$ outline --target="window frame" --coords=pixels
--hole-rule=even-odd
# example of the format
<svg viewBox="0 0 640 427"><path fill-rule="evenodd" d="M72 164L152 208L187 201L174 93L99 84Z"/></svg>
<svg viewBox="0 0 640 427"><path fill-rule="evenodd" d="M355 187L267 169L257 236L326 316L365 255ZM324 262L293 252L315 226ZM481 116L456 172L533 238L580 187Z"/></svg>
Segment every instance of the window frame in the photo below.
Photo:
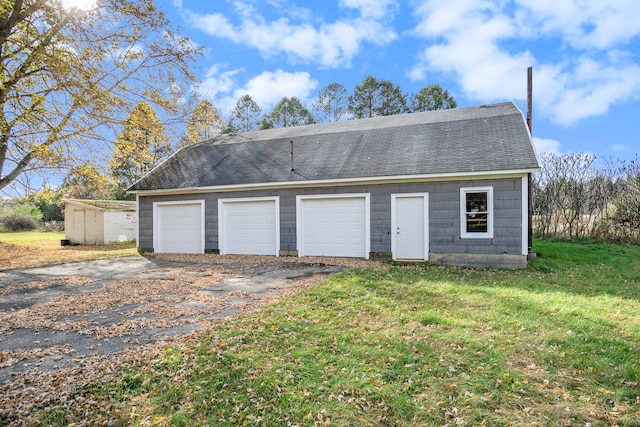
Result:
<svg viewBox="0 0 640 427"><path fill-rule="evenodd" d="M493 238L494 234L494 219L493 196L493 187L489 186L485 186L481 187L464 187L460 189L460 235L462 239L486 239ZM467 213L466 209L467 201L467 194L472 193L487 193L487 232L469 232L467 229Z"/></svg>

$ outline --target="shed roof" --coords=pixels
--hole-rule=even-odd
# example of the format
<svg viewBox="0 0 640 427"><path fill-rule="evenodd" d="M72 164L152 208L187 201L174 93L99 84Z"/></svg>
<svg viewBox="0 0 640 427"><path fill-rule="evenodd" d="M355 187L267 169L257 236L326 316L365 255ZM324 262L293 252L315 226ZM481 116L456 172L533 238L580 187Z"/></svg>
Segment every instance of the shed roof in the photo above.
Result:
<svg viewBox="0 0 640 427"><path fill-rule="evenodd" d="M87 208L90 208L102 211L111 211L134 212L136 211L136 201L106 200L98 200L76 199L61 199L66 203L67 203Z"/></svg>
<svg viewBox="0 0 640 427"><path fill-rule="evenodd" d="M168 189L179 189L273 183L287 183L322 180L340 180L370 177L384 177L524 170L537 170L539 163L522 113L512 102L497 104L330 123L247 132L236 135L222 135L181 149L130 188L131 192ZM291 141L293 141L293 171L291 155Z"/></svg>

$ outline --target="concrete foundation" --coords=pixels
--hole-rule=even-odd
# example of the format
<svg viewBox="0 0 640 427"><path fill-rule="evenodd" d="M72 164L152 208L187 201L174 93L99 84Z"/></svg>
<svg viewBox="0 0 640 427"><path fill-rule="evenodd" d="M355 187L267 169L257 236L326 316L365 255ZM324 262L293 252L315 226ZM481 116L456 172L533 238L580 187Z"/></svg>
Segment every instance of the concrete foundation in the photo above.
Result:
<svg viewBox="0 0 640 427"><path fill-rule="evenodd" d="M489 268L519 269L523 269L527 267L527 255L495 254L460 254L438 253L429 253L429 262L436 264L455 266L463 266Z"/></svg>

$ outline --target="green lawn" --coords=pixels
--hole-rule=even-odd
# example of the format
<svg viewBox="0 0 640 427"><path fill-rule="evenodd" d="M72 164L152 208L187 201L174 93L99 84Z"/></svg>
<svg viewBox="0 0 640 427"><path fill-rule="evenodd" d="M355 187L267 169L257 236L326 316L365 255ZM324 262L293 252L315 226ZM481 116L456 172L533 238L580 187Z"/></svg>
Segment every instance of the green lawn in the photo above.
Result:
<svg viewBox="0 0 640 427"><path fill-rule="evenodd" d="M639 426L640 422L640 248L584 243L534 242L538 258L524 271L483 270L422 265L394 266L387 271L353 270L334 276L324 284L252 314L228 322L198 338L167 349L161 357L131 370L124 370L78 392L88 399L74 414L50 408L41 422L62 425L88 418L108 417L123 425L247 425L422 426L426 425L547 426Z"/></svg>
<svg viewBox="0 0 640 427"><path fill-rule="evenodd" d="M65 238L64 236L64 232L52 232L30 231L8 232L0 232L0 242L15 244L35 246L45 247L54 246L60 246L60 240Z"/></svg>

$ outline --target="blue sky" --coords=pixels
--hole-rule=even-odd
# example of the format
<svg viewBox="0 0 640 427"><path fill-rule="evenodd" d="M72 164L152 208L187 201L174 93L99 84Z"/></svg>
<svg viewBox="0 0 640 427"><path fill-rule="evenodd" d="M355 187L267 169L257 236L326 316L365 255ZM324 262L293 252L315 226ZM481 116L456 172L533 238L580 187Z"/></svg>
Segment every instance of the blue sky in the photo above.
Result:
<svg viewBox="0 0 640 427"><path fill-rule="evenodd" d="M539 151L562 153L589 152L601 156L632 158L640 151L637 127L640 109L640 3L636 0L435 0L431 1L367 0L241 0L157 0L157 4L181 31L206 50L199 63L200 93L211 99L224 117L242 95L249 93L266 113L284 96L297 96L309 106L319 90L333 81L342 83L351 91L368 74L391 80L408 93L415 93L423 86L438 83L453 94L460 107L512 100L526 112L526 68L534 68L533 135Z"/></svg>

